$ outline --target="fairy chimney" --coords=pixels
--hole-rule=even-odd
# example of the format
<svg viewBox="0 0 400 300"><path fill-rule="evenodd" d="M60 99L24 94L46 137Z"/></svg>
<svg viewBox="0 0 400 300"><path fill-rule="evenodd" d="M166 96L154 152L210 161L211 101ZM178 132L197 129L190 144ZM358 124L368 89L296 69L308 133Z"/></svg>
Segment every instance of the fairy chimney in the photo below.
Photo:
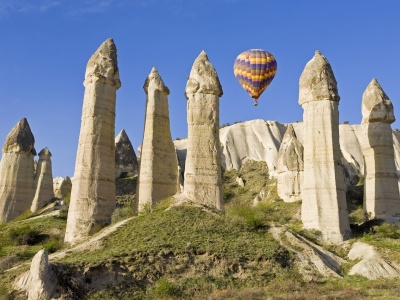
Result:
<svg viewBox="0 0 400 300"><path fill-rule="evenodd" d="M16 218L24 212L30 209L35 191L34 187L35 183L34 178L34 157L36 153L34 146L35 141L29 125L27 119L23 118L18 122L7 136L3 149L3 153L0 165L0 223L8 222Z"/></svg>
<svg viewBox="0 0 400 300"><path fill-rule="evenodd" d="M184 194L191 201L198 205L209 207L220 211L224 211L223 202L223 196L221 178L221 151L219 135L219 99L223 93L221 85L216 71L208 59L206 54L203 50L193 64L187 83L186 88L185 95L188 100L187 107L188 137L184 179Z"/></svg>
<svg viewBox="0 0 400 300"><path fill-rule="evenodd" d="M304 127L304 185L302 191L302 221L305 229L313 229L321 231L324 240L331 243L338 243L349 238L350 232L344 178L341 162L341 154L339 140L339 115L338 106L340 98L338 93L336 80L328 60L317 50L315 55L306 65L300 78L299 87L299 103L304 111L303 117Z"/></svg>
<svg viewBox="0 0 400 300"><path fill-rule="evenodd" d="M140 213L144 208L153 206L163 199L175 194L179 189L178 166L177 157L170 130L170 124L168 102L169 89L165 85L157 70L154 67L147 78L143 87L147 95L146 104L146 109L145 124L140 156L140 164L136 198L138 201L138 209Z"/></svg>
<svg viewBox="0 0 400 300"><path fill-rule="evenodd" d="M116 206L115 165L115 119L116 91L121 86L117 62L117 49L112 39L107 39L90 58L87 65L84 84L85 89L82 113L82 119L74 175L72 181L72 189L65 236L65 242L74 244L95 233L111 222L111 216Z"/></svg>
<svg viewBox="0 0 400 300"><path fill-rule="evenodd" d="M387 219L395 216L400 217L400 201L398 181L395 160L391 125L395 120L392 103L376 79L373 79L368 86L363 94L362 101L362 131L363 137L362 149L364 157L365 165L364 202L363 208L365 214L372 218L378 218Z"/></svg>

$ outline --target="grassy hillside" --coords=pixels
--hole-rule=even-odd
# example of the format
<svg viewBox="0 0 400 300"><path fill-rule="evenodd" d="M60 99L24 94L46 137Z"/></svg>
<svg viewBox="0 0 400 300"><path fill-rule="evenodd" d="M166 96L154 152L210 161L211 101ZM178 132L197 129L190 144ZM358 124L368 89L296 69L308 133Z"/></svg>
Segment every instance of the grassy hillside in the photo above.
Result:
<svg viewBox="0 0 400 300"><path fill-rule="evenodd" d="M231 170L223 174L226 213L222 215L187 206L171 207L172 199L166 199L151 212L131 219L127 223L104 239L81 252L70 252L66 257L53 262L66 299L259 299L400 299L400 280L380 280L370 281L358 276L349 276L345 274L354 262L343 265L342 279L326 279L317 277L311 281L305 281L294 263L294 254L276 241L269 232L270 226L287 226L322 245L317 233L301 230L298 214L300 203L285 203L277 197L274 180L269 179L265 163L247 162L240 171ZM65 218L61 216L15 221L1 227L0 240L0 259L15 255L18 259L12 266L28 260L51 239L61 241L65 227ZM400 231L398 227L383 224L373 226L350 241L361 240L377 247L386 259L400 262ZM0 294L9 299L24 299L23 295L11 291L11 283L27 266L11 272L1 271L0 282ZM11 233L27 226L41 237L30 244L20 245ZM252 207L253 199L264 189L264 198L257 207ZM345 259L347 252L343 247L327 247ZM236 180L240 176L246 184L241 187ZM129 212L132 205L128 203L121 210ZM130 213L118 217L127 217Z"/></svg>

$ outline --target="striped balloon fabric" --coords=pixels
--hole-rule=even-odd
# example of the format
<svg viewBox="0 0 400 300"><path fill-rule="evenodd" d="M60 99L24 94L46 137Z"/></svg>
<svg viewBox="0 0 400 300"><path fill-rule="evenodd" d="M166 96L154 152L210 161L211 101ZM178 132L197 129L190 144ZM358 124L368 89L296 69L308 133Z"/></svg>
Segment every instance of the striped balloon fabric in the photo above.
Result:
<svg viewBox="0 0 400 300"><path fill-rule="evenodd" d="M251 97L255 99L254 105L257 105L257 100L263 92L269 85L275 76L277 69L277 63L273 55L270 53L261 49L250 49L240 54L236 59L234 65L234 74L241 85L248 93Z"/></svg>

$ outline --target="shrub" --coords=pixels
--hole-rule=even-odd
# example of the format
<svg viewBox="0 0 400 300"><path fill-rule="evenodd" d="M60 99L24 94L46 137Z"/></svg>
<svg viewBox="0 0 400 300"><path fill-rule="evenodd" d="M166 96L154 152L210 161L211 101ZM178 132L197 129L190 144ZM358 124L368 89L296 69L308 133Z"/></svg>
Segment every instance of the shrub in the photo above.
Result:
<svg viewBox="0 0 400 300"><path fill-rule="evenodd" d="M154 291L158 298L181 297L182 293L182 292L180 288L165 278L160 278L162 279L158 280L155 286Z"/></svg>
<svg viewBox="0 0 400 300"><path fill-rule="evenodd" d="M111 221L112 223L116 223L123 220L131 217L135 215L135 208L133 204L128 204L121 207L116 208L113 214L112 215Z"/></svg>
<svg viewBox="0 0 400 300"><path fill-rule="evenodd" d="M59 239L52 237L54 238L50 238L43 246L45 250L49 253L53 253L60 249L62 245L62 244Z"/></svg>
<svg viewBox="0 0 400 300"><path fill-rule="evenodd" d="M386 223L383 224L379 226L375 226L374 229L376 233L376 235L383 238L387 238L396 239L400 238L400 229L399 227L392 224Z"/></svg>
<svg viewBox="0 0 400 300"><path fill-rule="evenodd" d="M33 229L29 226L25 226L23 227L15 228L11 228L9 232L9 237L13 240L14 240L17 245L34 245L41 241L41 236L39 232L37 230Z"/></svg>
<svg viewBox="0 0 400 300"><path fill-rule="evenodd" d="M262 227L265 225L263 219L264 219L262 214L254 208L241 205L236 207L232 210L232 214L241 217L245 226L246 226L253 229L257 229Z"/></svg>

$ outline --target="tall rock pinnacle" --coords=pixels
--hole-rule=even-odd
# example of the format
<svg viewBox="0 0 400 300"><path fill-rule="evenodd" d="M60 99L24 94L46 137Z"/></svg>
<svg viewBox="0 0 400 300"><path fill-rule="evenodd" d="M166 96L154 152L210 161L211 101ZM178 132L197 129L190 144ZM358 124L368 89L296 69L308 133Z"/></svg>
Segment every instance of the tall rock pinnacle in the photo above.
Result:
<svg viewBox="0 0 400 300"><path fill-rule="evenodd" d="M115 139L115 174L116 178L123 176L130 176L137 175L138 171L138 163L136 155L133 147L129 138L124 129L123 128Z"/></svg>
<svg viewBox="0 0 400 300"><path fill-rule="evenodd" d="M39 152L39 159L37 168L36 173L35 183L36 187L36 192L32 202L31 209L32 212L36 211L40 209L51 201L55 197L54 194L53 182L51 157L52 155L48 148L46 147Z"/></svg>
<svg viewBox="0 0 400 300"><path fill-rule="evenodd" d="M206 54L203 50L193 64L186 87L185 95L188 100L187 109L188 133L188 143L185 167L184 182L184 192L186 197L191 201L197 204L223 211L223 206L221 176L221 153L219 135L219 98L223 93L217 73L209 61Z"/></svg>
<svg viewBox="0 0 400 300"><path fill-rule="evenodd" d="M116 47L112 39L107 39L90 58L87 65L84 84L85 88L81 126L74 174L72 185L71 197L65 237L65 241L72 244L76 243L97 232L104 226L110 223L112 214L116 206L115 191L115 119L116 91L121 85L118 72Z"/></svg>
<svg viewBox="0 0 400 300"><path fill-rule="evenodd" d="M393 139L391 125L395 120L392 104L388 97L382 89L377 80L373 79L368 86L363 94L362 101L362 113L363 117L362 122L363 141L361 144L364 157L365 165L364 202L364 212L371 217L387 219L394 216L400 217L400 199L393 145Z"/></svg>
<svg viewBox="0 0 400 300"><path fill-rule="evenodd" d="M303 175L304 167L304 163L303 159L304 153L303 146L297 139L293 126L289 124L282 140L277 159L277 171L278 175L277 180L277 188L279 197L283 199L286 202L292 202L301 200L301 189L304 179Z"/></svg>
<svg viewBox="0 0 400 300"><path fill-rule="evenodd" d="M27 120L24 118L18 122L7 136L3 149L3 155L0 164L0 223L11 221L16 218L24 212L29 210L35 193L34 186L34 157L36 153L34 146L34 138Z"/></svg>
<svg viewBox="0 0 400 300"><path fill-rule="evenodd" d="M145 124L140 161L140 165L136 197L138 200L138 210L141 211L147 206L151 207L163 199L175 194L179 189L178 166L176 151L172 139L170 128L168 101L169 90L165 85L157 70L153 68L146 80L143 88L147 94Z"/></svg>
<svg viewBox="0 0 400 300"><path fill-rule="evenodd" d="M339 140L339 118L338 105L340 98L338 94L336 81L329 61L317 50L314 56L307 64L300 78L299 87L299 103L304 110L303 118L304 124L304 184L302 194L302 221L305 229L315 229L321 231L323 238L328 242L334 243L341 242L350 236L350 232L345 190L344 176L341 164L341 154Z"/></svg>

